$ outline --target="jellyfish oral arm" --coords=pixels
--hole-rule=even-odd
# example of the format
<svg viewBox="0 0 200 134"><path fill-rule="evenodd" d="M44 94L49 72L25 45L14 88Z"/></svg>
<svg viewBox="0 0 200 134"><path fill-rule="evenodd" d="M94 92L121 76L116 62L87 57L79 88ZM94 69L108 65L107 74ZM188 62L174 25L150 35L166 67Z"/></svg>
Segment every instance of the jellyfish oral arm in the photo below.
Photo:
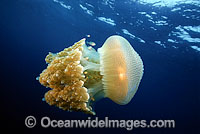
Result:
<svg viewBox="0 0 200 134"><path fill-rule="evenodd" d="M87 79L87 82L86 80L85 85L88 89L88 93L90 94L92 102L93 101L95 101L100 100L100 99L105 97L105 94L103 90L102 79L102 75L100 75L100 59L99 54L96 50L88 48L85 44L83 47L83 54L81 60L81 64L83 67L84 72Z"/></svg>
<svg viewBox="0 0 200 134"><path fill-rule="evenodd" d="M102 77L100 74L100 66L99 55L94 48L88 47L85 43L85 39L83 39L75 43L72 47L66 48L62 51L58 53L54 54L50 52L45 59L48 64L47 68L40 74L39 80L41 84L47 87L53 89L48 91L45 95L45 100L48 104L56 106L64 110L73 111L82 111L91 114L96 114L92 109L91 104L95 101L100 99L104 97L104 92L102 86Z"/></svg>

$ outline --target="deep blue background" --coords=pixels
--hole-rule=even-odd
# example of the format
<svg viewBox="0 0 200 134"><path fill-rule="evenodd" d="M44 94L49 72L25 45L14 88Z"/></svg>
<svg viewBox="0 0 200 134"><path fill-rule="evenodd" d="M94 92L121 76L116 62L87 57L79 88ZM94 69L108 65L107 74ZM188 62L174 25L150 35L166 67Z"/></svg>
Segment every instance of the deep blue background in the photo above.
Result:
<svg viewBox="0 0 200 134"><path fill-rule="evenodd" d="M1 82L0 86L1 94L1 122L4 123L3 127L8 130L15 130L18 132L34 133L37 131L57 133L82 132L97 132L101 133L105 131L109 132L118 133L126 132L133 133L197 133L200 126L200 81L199 77L200 73L200 55L192 50L187 49L183 46L178 49L168 48L164 49L157 45L153 45L151 41L158 36L164 40L166 35L168 35L168 31L160 33L141 32L138 27L138 35L142 35L146 41L145 45L137 44L129 37L118 32L121 25L114 27L97 21L93 21L92 17L85 16L83 12L77 8L74 1L74 8L75 12L63 12L63 9L50 0L20 0L6 1L0 1L0 47L1 55L0 66ZM122 106L116 104L108 99L104 99L93 105L97 115L102 120L106 115L110 119L129 119L138 120L142 119L146 120L157 119L172 119L176 121L176 129L165 128L157 129L135 129L131 132L124 129L48 129L44 129L39 126L31 130L26 128L24 124L24 120L29 114L34 116L39 120L42 116L47 116L53 119L87 119L88 115L81 113L63 111L57 108L50 106L42 101L43 95L48 89L40 85L36 78L46 66L44 59L48 52L58 52L89 34L92 36L89 40L96 42L96 48L101 47L108 36L118 33L128 39L135 49L143 59L145 68L143 78L138 91L133 99L128 105ZM174 27L178 25L172 22L177 22L176 17L171 16L171 20ZM145 7L135 4L135 11ZM124 17L128 19L125 15L127 7L124 7ZM167 9L163 9L163 13L167 13ZM182 22L190 24L194 22ZM120 2L116 6L120 7Z"/></svg>

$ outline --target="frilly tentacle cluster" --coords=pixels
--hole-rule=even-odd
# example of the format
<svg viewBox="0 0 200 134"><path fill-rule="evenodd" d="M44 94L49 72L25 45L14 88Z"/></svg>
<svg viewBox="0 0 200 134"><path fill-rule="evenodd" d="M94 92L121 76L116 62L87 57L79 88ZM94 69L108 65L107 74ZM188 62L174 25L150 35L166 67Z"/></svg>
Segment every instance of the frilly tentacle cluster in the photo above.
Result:
<svg viewBox="0 0 200 134"><path fill-rule="evenodd" d="M85 39L83 39L73 45L72 47L66 48L62 51L56 54L50 53L47 55L46 59L45 59L48 64L48 67L40 74L39 81L41 84L52 89L48 91L45 95L45 99L48 104L57 106L58 107L64 110L73 111L80 111L91 114L94 114L91 107L88 104L88 103L90 96L87 91L88 90L85 86L84 88L84 83L86 80L86 78L84 74L84 69L82 65L80 64L83 52L83 46L85 43Z"/></svg>

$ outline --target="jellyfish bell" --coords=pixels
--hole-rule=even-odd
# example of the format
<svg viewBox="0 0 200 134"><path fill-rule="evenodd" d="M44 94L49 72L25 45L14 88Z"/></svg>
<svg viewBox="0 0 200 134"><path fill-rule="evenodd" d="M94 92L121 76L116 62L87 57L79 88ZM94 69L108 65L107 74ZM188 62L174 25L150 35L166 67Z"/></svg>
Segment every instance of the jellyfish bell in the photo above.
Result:
<svg viewBox="0 0 200 134"><path fill-rule="evenodd" d="M130 102L137 90L143 74L143 63L140 57L130 44L126 39L120 36L115 35L108 38L101 48L97 49L100 55L100 71L103 78L102 80L103 88L105 91L105 96L109 98L115 102L119 104L126 104Z"/></svg>
<svg viewBox="0 0 200 134"><path fill-rule="evenodd" d="M102 47L98 49L98 52L90 46L89 47L86 45L85 38L76 43L72 46L56 54L49 53L45 59L48 64L47 68L40 74L39 81L42 85L52 89L48 91L45 95L45 100L48 104L56 106L64 110L73 111L81 111L90 114L95 114L91 106L92 102L94 102L100 99L107 97L113 101L119 104L123 105L129 103L133 97L137 90L143 74L143 65L142 61L140 57L132 47L127 40L120 36L115 35L108 38L105 42Z"/></svg>

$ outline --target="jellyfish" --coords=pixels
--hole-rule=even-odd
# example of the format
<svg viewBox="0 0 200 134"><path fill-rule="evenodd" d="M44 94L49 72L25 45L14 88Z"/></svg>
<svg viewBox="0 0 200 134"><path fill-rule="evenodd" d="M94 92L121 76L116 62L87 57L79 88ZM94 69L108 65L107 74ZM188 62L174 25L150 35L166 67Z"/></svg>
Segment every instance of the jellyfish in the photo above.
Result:
<svg viewBox="0 0 200 134"><path fill-rule="evenodd" d="M85 38L75 43L71 46L56 54L50 53L46 56L45 60L48 64L47 68L43 70L38 79L41 84L46 87L52 89L45 93L44 100L50 105L52 105L68 111L80 111L89 114L96 115L92 107L95 101L97 101L103 98L108 98L118 104L123 105L128 104L131 100L135 94L137 90L143 75L143 64L142 60L138 54L126 39L122 37L117 35L113 35L108 38L102 46L97 51L91 46L88 47Z"/></svg>

